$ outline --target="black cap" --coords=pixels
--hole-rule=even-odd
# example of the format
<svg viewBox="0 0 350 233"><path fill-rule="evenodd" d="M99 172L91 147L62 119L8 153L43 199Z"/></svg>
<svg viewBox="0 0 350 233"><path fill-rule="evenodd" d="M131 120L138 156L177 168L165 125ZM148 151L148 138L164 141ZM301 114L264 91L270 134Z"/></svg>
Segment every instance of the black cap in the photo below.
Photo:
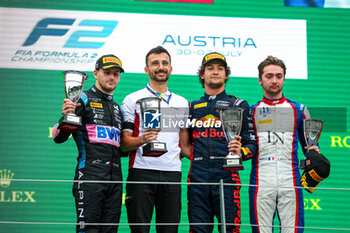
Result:
<svg viewBox="0 0 350 233"><path fill-rule="evenodd" d="M103 69L108 69L112 67L117 67L121 69L121 72L124 72L124 70L122 67L122 63L120 59L114 55L112 54L108 54L110 55L104 55L99 58L96 62L95 67L96 70Z"/></svg>
<svg viewBox="0 0 350 233"><path fill-rule="evenodd" d="M310 150L307 156L306 157L306 166L301 178L301 184L307 192L313 193L316 190L312 187L317 187L318 184L323 180L329 176L330 170L330 163L328 159L326 157L319 153L315 150Z"/></svg>
<svg viewBox="0 0 350 233"><path fill-rule="evenodd" d="M226 68L227 64L226 59L222 54L215 52L211 52L213 53L210 53L204 56L202 62L202 66L204 66L209 62L213 60L217 60L221 61L224 65Z"/></svg>

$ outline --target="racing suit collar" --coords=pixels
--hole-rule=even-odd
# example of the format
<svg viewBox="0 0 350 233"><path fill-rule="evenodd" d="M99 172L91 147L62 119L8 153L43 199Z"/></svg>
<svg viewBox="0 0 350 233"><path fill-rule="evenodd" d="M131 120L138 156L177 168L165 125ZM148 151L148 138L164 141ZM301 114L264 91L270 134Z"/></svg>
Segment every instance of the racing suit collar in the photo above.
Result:
<svg viewBox="0 0 350 233"><path fill-rule="evenodd" d="M95 86L95 85L91 88L95 95L102 99L104 99L108 101L112 101L113 99L113 95L110 95L105 93L101 91Z"/></svg>
<svg viewBox="0 0 350 233"><path fill-rule="evenodd" d="M224 91L226 90L223 91L217 95L209 95L205 93L204 95L204 99L207 101L213 101L217 99L220 99L227 96L226 92Z"/></svg>
<svg viewBox="0 0 350 233"><path fill-rule="evenodd" d="M263 98L263 102L269 105L274 105L283 103L286 99L284 95L282 95L282 97L278 99L269 99L264 96Z"/></svg>

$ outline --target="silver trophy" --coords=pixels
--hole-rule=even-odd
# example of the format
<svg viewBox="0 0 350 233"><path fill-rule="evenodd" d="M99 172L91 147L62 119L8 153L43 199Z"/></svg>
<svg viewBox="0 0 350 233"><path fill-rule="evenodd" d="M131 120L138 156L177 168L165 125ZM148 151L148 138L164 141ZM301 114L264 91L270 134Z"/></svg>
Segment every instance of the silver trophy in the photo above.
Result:
<svg viewBox="0 0 350 233"><path fill-rule="evenodd" d="M228 108L222 109L220 111L220 117L222 124L222 128L224 132L227 141L229 142L233 140L236 140L235 136L240 134L241 129L242 125L243 110L242 108L234 107L230 107L232 108ZM241 157L232 153L233 152L229 152L229 153L224 159L223 170L227 170L231 171L238 170L243 170L244 168L243 166Z"/></svg>
<svg viewBox="0 0 350 233"><path fill-rule="evenodd" d="M161 129L161 116L160 105L161 99L160 99L156 97L146 97L146 98L139 99L137 103L140 104L141 113L143 122L143 126L144 130L151 129ZM142 147L143 151L143 156L159 157L160 156L167 152L166 145L166 143L157 141L151 141Z"/></svg>
<svg viewBox="0 0 350 233"><path fill-rule="evenodd" d="M65 92L66 98L70 99L75 104L79 101L83 88L85 80L89 77L84 72L72 70L68 70L61 73L64 78L65 88ZM77 116L73 113L67 113L69 114L64 114L59 121L59 125L58 128L62 130L70 132L74 132L78 131L82 124L81 116Z"/></svg>
<svg viewBox="0 0 350 233"><path fill-rule="evenodd" d="M314 119L304 119L304 136L306 140L306 143L309 147L317 145L322 131L323 126L323 122L322 120ZM301 159L299 168L301 169L305 169L306 165L306 158L302 160Z"/></svg>

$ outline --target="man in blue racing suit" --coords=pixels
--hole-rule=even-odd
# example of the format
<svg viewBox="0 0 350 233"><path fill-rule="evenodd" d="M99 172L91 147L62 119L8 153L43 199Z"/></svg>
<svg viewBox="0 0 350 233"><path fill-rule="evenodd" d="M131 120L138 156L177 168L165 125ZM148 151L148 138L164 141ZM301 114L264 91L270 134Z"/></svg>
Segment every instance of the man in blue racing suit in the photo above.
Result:
<svg viewBox="0 0 350 233"><path fill-rule="evenodd" d="M92 223L109 223L118 224L121 212L122 194L122 183L107 183L83 182L88 180L113 181L122 181L122 176L120 158L121 154L120 145L120 134L123 122L123 115L120 107L113 99L113 93L120 79L123 70L121 61L115 56L111 54L103 56L97 60L94 74L96 81L94 86L87 91L83 92L78 103L74 104L71 100L65 99L62 108L62 114L73 113L82 117L82 127L76 132L72 133L74 139L76 143L79 153L74 180L80 180L73 185L73 194L75 198L77 218L77 232L94 233L117 232L118 227L113 225L89 225ZM56 124L53 129L53 138L56 143L63 143L68 139L72 132L58 129Z"/></svg>
<svg viewBox="0 0 350 233"><path fill-rule="evenodd" d="M224 195L226 223L232 224L226 226L227 232L239 232L241 220L240 203L240 179L238 171L223 171L223 159L228 155L229 151L240 156L245 160L252 158L256 151L256 143L249 105L246 101L237 98L226 94L225 89L225 84L230 74L230 69L227 64L224 56L218 53L211 53L204 56L201 67L198 72L200 82L205 89L205 95L199 100L190 102L190 117L197 122L190 130L190 136L192 145L191 162L191 167L188 178L188 182L213 183L218 183L222 178L224 183L230 183L236 185L226 185L224 189ZM192 185L190 184L188 188L188 212L190 224L190 232L202 233L212 232L213 228L214 216L221 222L220 209L220 198L218 185ZM235 139L228 143L223 132L219 115L220 109L235 106L244 108L241 134ZM208 223L211 225L195 225L195 223ZM202 124L197 123L202 120Z"/></svg>

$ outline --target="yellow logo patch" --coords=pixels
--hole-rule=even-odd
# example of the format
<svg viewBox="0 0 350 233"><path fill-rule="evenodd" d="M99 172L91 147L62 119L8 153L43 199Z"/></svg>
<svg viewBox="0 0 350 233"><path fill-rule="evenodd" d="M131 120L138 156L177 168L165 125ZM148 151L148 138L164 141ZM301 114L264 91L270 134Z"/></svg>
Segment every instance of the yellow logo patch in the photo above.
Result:
<svg viewBox="0 0 350 233"><path fill-rule="evenodd" d="M114 57L106 57L104 58L103 59L103 64L112 62L115 63L116 63L120 66L122 66L122 64L120 60Z"/></svg>
<svg viewBox="0 0 350 233"><path fill-rule="evenodd" d="M316 173L316 172L313 168L312 170L308 172L311 177L318 182L320 182L325 179L321 177Z"/></svg>
<svg viewBox="0 0 350 233"><path fill-rule="evenodd" d="M217 58L225 61L225 57L219 54L210 54L206 56L205 57L205 61L212 60L212 59L216 59Z"/></svg>
<svg viewBox="0 0 350 233"><path fill-rule="evenodd" d="M249 148L247 147L241 147L242 150L245 156L246 155L251 154L251 152Z"/></svg>
<svg viewBox="0 0 350 233"><path fill-rule="evenodd" d="M261 124L271 124L272 123L272 119L268 119L264 120L259 120L258 122L259 126Z"/></svg>
<svg viewBox="0 0 350 233"><path fill-rule="evenodd" d="M92 107L99 108L103 108L103 107L102 103L98 103L90 102L90 106Z"/></svg>
<svg viewBox="0 0 350 233"><path fill-rule="evenodd" d="M207 106L207 102L203 102L205 103L202 103L194 105L194 109L201 108L202 107L206 107Z"/></svg>

